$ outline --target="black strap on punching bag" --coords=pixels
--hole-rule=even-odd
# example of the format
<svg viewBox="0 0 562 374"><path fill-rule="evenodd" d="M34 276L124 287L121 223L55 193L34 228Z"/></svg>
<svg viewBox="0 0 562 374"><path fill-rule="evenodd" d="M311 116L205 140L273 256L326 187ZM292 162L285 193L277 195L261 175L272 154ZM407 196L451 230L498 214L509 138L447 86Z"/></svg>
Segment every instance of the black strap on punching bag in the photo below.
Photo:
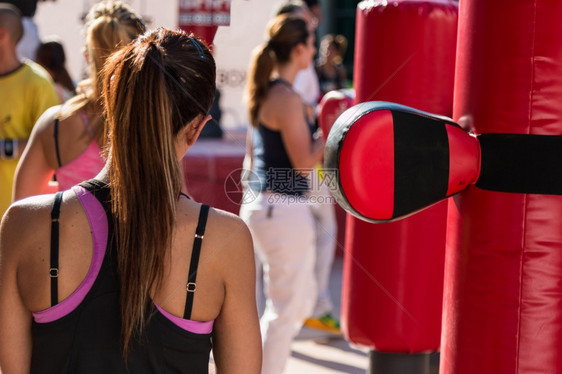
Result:
<svg viewBox="0 0 562 374"><path fill-rule="evenodd" d="M562 136L518 134L506 134L490 133L477 136L481 146L481 169L480 176L476 184L479 188L502 192L562 195Z"/></svg>

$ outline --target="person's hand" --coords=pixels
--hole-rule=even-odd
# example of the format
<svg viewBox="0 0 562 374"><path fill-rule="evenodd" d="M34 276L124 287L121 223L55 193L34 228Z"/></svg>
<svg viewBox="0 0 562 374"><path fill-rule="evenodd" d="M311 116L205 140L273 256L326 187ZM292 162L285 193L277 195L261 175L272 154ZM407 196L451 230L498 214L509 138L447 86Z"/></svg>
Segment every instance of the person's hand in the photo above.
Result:
<svg viewBox="0 0 562 374"><path fill-rule="evenodd" d="M324 138L322 129L320 128L318 128L313 134L312 136L314 140L321 139L323 139Z"/></svg>

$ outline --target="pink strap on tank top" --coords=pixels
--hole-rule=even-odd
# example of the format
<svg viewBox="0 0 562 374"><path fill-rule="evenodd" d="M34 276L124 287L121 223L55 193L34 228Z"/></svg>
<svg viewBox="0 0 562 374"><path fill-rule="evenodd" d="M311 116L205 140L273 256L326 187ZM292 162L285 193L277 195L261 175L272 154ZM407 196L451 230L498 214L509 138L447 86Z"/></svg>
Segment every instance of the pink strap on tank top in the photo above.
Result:
<svg viewBox="0 0 562 374"><path fill-rule="evenodd" d="M212 332L213 328L214 320L208 321L196 321L184 319L173 315L169 313L156 304L154 304L161 314L177 326L187 331L198 334L207 334Z"/></svg>
<svg viewBox="0 0 562 374"><path fill-rule="evenodd" d="M56 305L45 310L33 313L34 320L38 323L48 323L59 319L67 315L77 308L87 295L94 283L101 268L107 245L108 229L106 213L101 205L94 196L81 186L74 186L72 189L76 194L82 205L88 219L92 234L93 244L93 253L91 265L85 278L75 291L68 297Z"/></svg>
<svg viewBox="0 0 562 374"><path fill-rule="evenodd" d="M38 323L46 323L55 321L69 314L79 306L91 289L100 271L106 251L108 235L108 230L107 217L104 209L94 195L81 186L75 185L72 188L81 203L89 222L92 234L93 242L93 253L91 265L85 278L74 292L67 298L56 305L45 310L33 313L34 320ZM214 321L196 321L184 319L173 315L167 312L159 306L154 304L163 316L182 329L197 334L207 334L212 332Z"/></svg>

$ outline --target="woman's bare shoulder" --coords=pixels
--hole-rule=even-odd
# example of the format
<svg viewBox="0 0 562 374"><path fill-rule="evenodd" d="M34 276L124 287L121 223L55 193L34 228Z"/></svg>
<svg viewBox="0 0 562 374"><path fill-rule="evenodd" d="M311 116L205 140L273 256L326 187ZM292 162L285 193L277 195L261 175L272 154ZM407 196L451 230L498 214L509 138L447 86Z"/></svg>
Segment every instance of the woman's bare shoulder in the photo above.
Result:
<svg viewBox="0 0 562 374"><path fill-rule="evenodd" d="M248 245L248 242L251 242L251 236L248 228L241 218L236 215L221 209L210 207L208 214L205 228L204 241L205 242L214 246L228 245L230 248L234 245L239 246L238 243L243 247ZM181 199L178 205L178 222L183 222L189 226L194 226L196 223L201 210L201 204L193 200Z"/></svg>
<svg viewBox="0 0 562 374"><path fill-rule="evenodd" d="M52 134L52 129L54 125L54 120L58 115L60 111L62 105L57 105L48 109L40 116L35 125L32 132L39 134L37 135L42 135L46 133L50 135Z"/></svg>
<svg viewBox="0 0 562 374"><path fill-rule="evenodd" d="M231 265L236 262L241 258L246 258L250 253L253 258L253 244L250 232L245 222L238 216L223 210L211 208L209 214L207 229L209 243L214 250L220 251L221 255L220 257L221 261ZM207 241L207 234L205 237Z"/></svg>
<svg viewBox="0 0 562 374"><path fill-rule="evenodd" d="M50 214L54 195L39 195L22 199L17 201L10 206L2 218L0 233L1 243L1 253L2 257L20 256L25 256L26 250L33 243L39 240L47 240L42 237L49 233L45 230L50 223Z"/></svg>
<svg viewBox="0 0 562 374"><path fill-rule="evenodd" d="M249 240L251 243L251 234L246 224L239 216L221 209L211 208L209 214L209 219L210 227L217 236L221 236L224 240L229 241L233 240L240 241L242 245L247 245Z"/></svg>
<svg viewBox="0 0 562 374"><path fill-rule="evenodd" d="M255 271L253 240L249 229L245 222L238 216L222 210L212 208L209 213L208 227L209 229L209 244L212 251L213 262L216 270L229 285L236 279L242 278L247 276ZM204 239L207 240L207 234Z"/></svg>
<svg viewBox="0 0 562 374"><path fill-rule="evenodd" d="M266 99L263 104L260 118L271 127L275 130L278 130L281 125L280 122L296 113L301 113L302 111L293 109L303 108L302 98L288 86L279 84L272 87L269 92Z"/></svg>
<svg viewBox="0 0 562 374"><path fill-rule="evenodd" d="M25 219L31 223L40 218L36 215L41 215L46 209L50 212L55 194L46 194L44 195L38 195L25 198L12 203L4 215L3 220L8 220L16 223L20 220Z"/></svg>
<svg viewBox="0 0 562 374"><path fill-rule="evenodd" d="M47 223L50 225L55 194L45 194L27 197L12 203L2 218L2 231L6 230L10 233L17 233L19 240L23 241L38 236L34 235L38 227ZM79 203L75 194L66 192L63 196L63 202L67 210L72 204L78 207ZM27 237L28 233L31 238Z"/></svg>
<svg viewBox="0 0 562 374"><path fill-rule="evenodd" d="M300 103L301 99L300 95L287 85L283 84L276 84L271 87L268 93L267 98L273 102L278 102L282 103L293 102Z"/></svg>

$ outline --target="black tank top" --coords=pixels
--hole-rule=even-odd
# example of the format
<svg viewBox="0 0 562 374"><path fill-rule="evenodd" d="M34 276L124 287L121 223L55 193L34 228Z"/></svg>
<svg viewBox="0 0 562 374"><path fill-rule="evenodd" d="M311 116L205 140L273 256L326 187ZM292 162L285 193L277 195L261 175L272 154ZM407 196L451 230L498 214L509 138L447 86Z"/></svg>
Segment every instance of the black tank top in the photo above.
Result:
<svg viewBox="0 0 562 374"><path fill-rule="evenodd" d="M259 123L258 128L254 130L252 135L254 163L254 170L259 180L251 183L250 187L256 190L287 194L288 195L302 195L309 191L309 184L307 178L296 172L288 156L280 131L270 130L261 123ZM285 84L292 88L289 83L281 79L276 79L270 83L270 87L276 84ZM310 141L314 130L313 125L308 124L310 132Z"/></svg>
<svg viewBox="0 0 562 374"><path fill-rule="evenodd" d="M47 323L32 323L32 348L31 373L204 373L208 373L209 356L211 347L211 334L196 334L182 329L169 320L156 309L151 308L152 317L142 336L133 339L127 362L128 372L122 358L120 340L120 328L119 295L113 219L111 213L109 187L100 181L92 180L80 184L93 194L106 210L108 228L108 244L100 271L92 287L80 305L67 315L55 321Z"/></svg>

